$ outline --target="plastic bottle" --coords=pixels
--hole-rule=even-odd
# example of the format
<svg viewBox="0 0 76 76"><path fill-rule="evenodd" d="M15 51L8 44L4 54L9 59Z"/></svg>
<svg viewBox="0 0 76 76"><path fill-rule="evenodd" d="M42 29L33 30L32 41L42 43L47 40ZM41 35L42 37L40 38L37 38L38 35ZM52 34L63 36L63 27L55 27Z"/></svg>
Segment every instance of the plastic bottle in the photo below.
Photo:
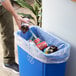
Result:
<svg viewBox="0 0 76 76"><path fill-rule="evenodd" d="M44 53L47 54L49 54L57 51L59 49L55 46L54 45L50 46L45 49L44 48Z"/></svg>
<svg viewBox="0 0 76 76"><path fill-rule="evenodd" d="M28 24L22 23L21 28L22 32L25 33L29 30L29 28Z"/></svg>

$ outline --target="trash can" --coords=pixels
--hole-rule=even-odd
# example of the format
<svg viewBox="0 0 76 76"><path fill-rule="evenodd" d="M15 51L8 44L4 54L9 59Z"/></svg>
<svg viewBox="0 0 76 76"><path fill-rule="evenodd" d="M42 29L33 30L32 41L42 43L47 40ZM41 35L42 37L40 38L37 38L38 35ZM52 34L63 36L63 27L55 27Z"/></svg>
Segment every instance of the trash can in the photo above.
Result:
<svg viewBox="0 0 76 76"><path fill-rule="evenodd" d="M38 37L42 40L47 42L48 45L55 45L57 46L59 50L55 52L50 54L46 54L42 52L42 51L37 48L37 46L29 42L29 40L32 34L31 35L30 31L27 32L23 34L22 31L18 30L20 31L15 32L15 37L16 41L15 39L17 45L18 51L19 64L20 76L65 76L65 72L66 66L67 61L70 55L70 47L69 43L66 42L56 36L51 33L47 32L39 27L37 26L31 26L29 30L30 30Z"/></svg>

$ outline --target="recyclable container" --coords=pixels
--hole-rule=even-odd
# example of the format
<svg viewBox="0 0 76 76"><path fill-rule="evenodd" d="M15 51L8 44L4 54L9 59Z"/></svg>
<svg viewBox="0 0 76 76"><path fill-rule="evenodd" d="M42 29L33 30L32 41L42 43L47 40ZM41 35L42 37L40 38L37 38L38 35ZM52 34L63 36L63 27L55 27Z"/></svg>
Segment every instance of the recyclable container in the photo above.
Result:
<svg viewBox="0 0 76 76"><path fill-rule="evenodd" d="M29 30L29 31L25 32L27 33L22 33L22 31L18 30L20 31L15 32L15 37L16 41L15 39L17 46L18 50L19 66L20 76L65 76L66 64L68 59L70 55L70 47L69 43L68 43L56 36L51 33L47 32L39 27L35 26L31 26ZM48 46L52 45L56 45L58 47L58 51L55 52L50 54L46 54L43 52L38 48L37 47L34 43L29 42L29 40L32 35L31 33L30 30L39 38L44 41L47 41L45 42L49 45Z"/></svg>

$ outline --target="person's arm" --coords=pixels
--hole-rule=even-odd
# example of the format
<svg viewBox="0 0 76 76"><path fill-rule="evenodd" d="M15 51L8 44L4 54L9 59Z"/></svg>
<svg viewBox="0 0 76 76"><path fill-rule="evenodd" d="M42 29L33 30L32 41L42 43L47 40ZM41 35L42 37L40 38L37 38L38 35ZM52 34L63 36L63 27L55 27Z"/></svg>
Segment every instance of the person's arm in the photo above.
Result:
<svg viewBox="0 0 76 76"><path fill-rule="evenodd" d="M10 0L5 0L1 2L1 3L5 9L7 9L14 17L19 28L20 28L22 22L28 23L27 22L30 20L25 21L23 18L18 15L17 14L11 4Z"/></svg>

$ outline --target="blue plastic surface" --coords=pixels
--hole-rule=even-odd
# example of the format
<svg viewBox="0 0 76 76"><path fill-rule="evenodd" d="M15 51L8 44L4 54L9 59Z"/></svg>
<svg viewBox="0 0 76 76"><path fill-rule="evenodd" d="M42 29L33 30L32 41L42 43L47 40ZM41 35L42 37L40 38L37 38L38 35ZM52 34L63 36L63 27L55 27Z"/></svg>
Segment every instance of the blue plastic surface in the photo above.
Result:
<svg viewBox="0 0 76 76"><path fill-rule="evenodd" d="M65 74L66 62L58 64L46 64L39 61L33 58L33 60L31 56L28 58L29 55L21 48L18 46L18 52L19 62L20 76L65 76ZM32 50L31 49L31 51L32 51Z"/></svg>

